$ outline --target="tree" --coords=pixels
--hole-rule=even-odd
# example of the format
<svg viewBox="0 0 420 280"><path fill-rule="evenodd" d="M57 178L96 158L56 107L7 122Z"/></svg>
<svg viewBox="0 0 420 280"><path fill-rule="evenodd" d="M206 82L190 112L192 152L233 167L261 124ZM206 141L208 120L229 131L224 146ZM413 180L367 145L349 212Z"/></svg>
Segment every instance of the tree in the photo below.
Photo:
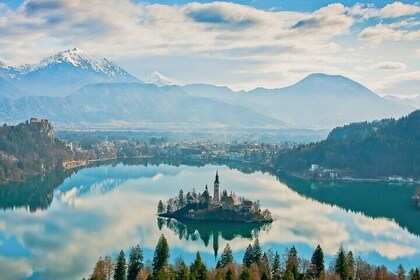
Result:
<svg viewBox="0 0 420 280"><path fill-rule="evenodd" d="M243 270L239 276L239 280L251 280L252 278L251 279L251 274L247 268L243 269Z"/></svg>
<svg viewBox="0 0 420 280"><path fill-rule="evenodd" d="M194 261L191 265L190 270L191 274L191 278L194 279L198 280L199 279L207 279L207 269L204 263L202 262L201 255L197 251L196 257Z"/></svg>
<svg viewBox="0 0 420 280"><path fill-rule="evenodd" d="M229 268L226 274L225 280L234 280L234 275L231 269Z"/></svg>
<svg viewBox="0 0 420 280"><path fill-rule="evenodd" d="M410 280L420 280L420 273L419 268L414 269L410 270L409 277Z"/></svg>
<svg viewBox="0 0 420 280"><path fill-rule="evenodd" d="M294 277L294 275L290 269L286 269L284 276L284 280L292 280L296 279Z"/></svg>
<svg viewBox="0 0 420 280"><path fill-rule="evenodd" d="M164 213L165 209L164 211L164 206L162 201L160 199L158 205L157 209L157 213L159 214Z"/></svg>
<svg viewBox="0 0 420 280"><path fill-rule="evenodd" d="M251 244L249 244L245 251L243 259L243 265L249 268L251 266L253 258L253 249Z"/></svg>
<svg viewBox="0 0 420 280"><path fill-rule="evenodd" d="M224 267L231 263L233 263L233 254L231 249L229 245L230 244L227 244L224 249L221 255L220 259L218 263L219 267Z"/></svg>
<svg viewBox="0 0 420 280"><path fill-rule="evenodd" d="M294 279L297 279L299 274L298 266L298 262L297 251L295 247L293 245L289 252L288 251L288 256L286 264L286 270L290 270L294 277Z"/></svg>
<svg viewBox="0 0 420 280"><path fill-rule="evenodd" d="M320 245L318 245L314 251L312 256L311 259L311 264L310 273L309 273L311 277L319 278L320 273L325 269L324 262L324 254L322 249Z"/></svg>
<svg viewBox="0 0 420 280"><path fill-rule="evenodd" d="M340 247L335 259L334 271L339 275L342 280L348 280L350 275L346 256L344 251L342 247Z"/></svg>
<svg viewBox="0 0 420 280"><path fill-rule="evenodd" d="M158 271L162 269L167 266L169 257L169 247L166 239L163 234L162 234L158 242L155 250L153 259L152 264L152 269L153 275L157 275Z"/></svg>
<svg viewBox="0 0 420 280"><path fill-rule="evenodd" d="M346 257L349 271L349 279L354 279L355 275L355 262L352 251L349 251Z"/></svg>
<svg viewBox="0 0 420 280"><path fill-rule="evenodd" d="M189 278L189 268L181 258L178 258L175 262L175 271L174 280L188 280Z"/></svg>
<svg viewBox="0 0 420 280"><path fill-rule="evenodd" d="M117 257L114 274L114 280L127 280L126 270L127 270L125 255L123 250L121 250L118 257Z"/></svg>
<svg viewBox="0 0 420 280"><path fill-rule="evenodd" d="M179 209L185 206L185 202L183 190L181 188L178 195L178 209Z"/></svg>
<svg viewBox="0 0 420 280"><path fill-rule="evenodd" d="M261 259L262 255L262 250L260 245L259 240L260 239L256 238L253 245L252 250L252 262L255 263L259 263Z"/></svg>
<svg viewBox="0 0 420 280"><path fill-rule="evenodd" d="M403 266L401 265L403 264L399 264L397 268L396 275L399 280L403 280L406 279L406 273Z"/></svg>
<svg viewBox="0 0 420 280"><path fill-rule="evenodd" d="M132 247L129 257L128 266L127 280L135 280L138 273L142 268L143 270L143 253L139 245Z"/></svg>
<svg viewBox="0 0 420 280"><path fill-rule="evenodd" d="M276 251L273 262L272 269L272 279L275 280L280 280L281 278L281 273L280 260L280 256L277 251Z"/></svg>

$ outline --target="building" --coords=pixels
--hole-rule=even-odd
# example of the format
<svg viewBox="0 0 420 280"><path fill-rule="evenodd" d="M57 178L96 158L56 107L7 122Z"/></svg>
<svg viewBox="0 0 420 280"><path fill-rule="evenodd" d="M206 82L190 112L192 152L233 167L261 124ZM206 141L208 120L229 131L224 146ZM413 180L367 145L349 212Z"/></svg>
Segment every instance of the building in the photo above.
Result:
<svg viewBox="0 0 420 280"><path fill-rule="evenodd" d="M220 203L220 185L218 171L216 171L216 173L214 185L214 191L213 202L216 203Z"/></svg>

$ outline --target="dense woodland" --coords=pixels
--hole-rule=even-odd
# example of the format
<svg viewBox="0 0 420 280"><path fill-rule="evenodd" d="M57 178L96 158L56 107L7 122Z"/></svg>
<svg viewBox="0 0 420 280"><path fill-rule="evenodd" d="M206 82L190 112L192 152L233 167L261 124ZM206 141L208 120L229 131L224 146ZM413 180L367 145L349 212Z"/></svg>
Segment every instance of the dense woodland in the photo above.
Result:
<svg viewBox="0 0 420 280"><path fill-rule="evenodd" d="M420 109L409 115L397 120L390 119L374 122L355 123L332 130L327 139L321 142L298 146L291 150L281 152L276 161L276 166L287 171L297 171L301 172L308 169L313 162L327 168L338 169L349 175L368 178L396 175L419 178L420 174Z"/></svg>
<svg viewBox="0 0 420 280"><path fill-rule="evenodd" d="M153 260L144 262L143 252L139 245L131 249L127 260L123 249L115 260L109 256L99 258L94 268L89 280L144 280L148 279L153 280L216 280L220 279L233 280L269 279L278 280L300 280L313 279L350 280L354 279L365 280L371 279L380 280L420 280L420 273L418 268L406 272L402 265L398 266L397 270L393 272L387 270L386 266L375 266L368 263L359 257L355 257L351 251L347 252L340 246L333 261L327 267L324 260L324 252L319 244L314 251L310 260L299 257L295 246L280 254L271 250L263 252L257 237L246 249L242 260L236 260L228 243L219 258L215 268L208 268L201 258L200 254L197 252L195 260L191 264L187 265L180 256L173 264L169 263L170 252L168 242L162 234L158 242L154 253Z"/></svg>
<svg viewBox="0 0 420 280"><path fill-rule="evenodd" d="M64 144L54 137L53 129L49 124L41 123L37 123L31 124L27 122L14 126L3 125L0 129L0 184L9 181L15 181L22 180L28 176L39 174L62 166L62 162L72 157L72 153Z"/></svg>

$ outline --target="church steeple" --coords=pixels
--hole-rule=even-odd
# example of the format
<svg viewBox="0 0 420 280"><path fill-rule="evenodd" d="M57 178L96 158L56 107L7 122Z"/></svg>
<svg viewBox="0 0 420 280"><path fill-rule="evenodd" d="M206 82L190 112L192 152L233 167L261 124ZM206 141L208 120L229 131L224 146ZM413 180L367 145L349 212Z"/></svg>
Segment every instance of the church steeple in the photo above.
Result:
<svg viewBox="0 0 420 280"><path fill-rule="evenodd" d="M215 203L219 203L220 201L220 187L218 171L217 169L216 173L214 185L214 194L213 199Z"/></svg>

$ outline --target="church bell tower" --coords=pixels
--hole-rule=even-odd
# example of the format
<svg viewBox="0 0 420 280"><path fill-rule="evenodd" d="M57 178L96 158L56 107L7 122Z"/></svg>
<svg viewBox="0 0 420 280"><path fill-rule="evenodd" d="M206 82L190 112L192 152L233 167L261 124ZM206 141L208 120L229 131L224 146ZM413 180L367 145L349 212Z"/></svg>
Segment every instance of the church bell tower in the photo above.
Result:
<svg viewBox="0 0 420 280"><path fill-rule="evenodd" d="M216 173L214 185L214 194L213 199L215 203L219 203L220 201L220 187L218 171L216 171Z"/></svg>

